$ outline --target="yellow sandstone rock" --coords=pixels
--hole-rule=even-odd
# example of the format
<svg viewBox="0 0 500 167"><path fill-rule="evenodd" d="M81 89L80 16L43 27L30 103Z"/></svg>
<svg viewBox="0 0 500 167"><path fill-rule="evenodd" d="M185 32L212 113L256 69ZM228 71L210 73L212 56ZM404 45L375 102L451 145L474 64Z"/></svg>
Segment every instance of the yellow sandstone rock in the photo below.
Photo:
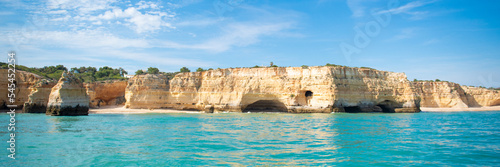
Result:
<svg viewBox="0 0 500 167"><path fill-rule="evenodd" d="M80 80L73 76L73 74L68 72L64 72L61 77L57 84L53 87L49 97L46 114L54 116L63 116L68 115L72 116L81 115L88 115L89 105L89 97L86 92L86 90L83 86L83 84Z"/></svg>
<svg viewBox="0 0 500 167"><path fill-rule="evenodd" d="M51 91L53 87L57 84L57 82L44 79L42 79L30 88L31 92L28 96L28 101L24 103L23 112L26 113L45 113Z"/></svg>
<svg viewBox="0 0 500 167"><path fill-rule="evenodd" d="M6 105L16 105L19 107L17 108L22 108L23 104L28 100L28 96L31 92L30 87L31 87L37 83L42 77L35 74L23 71L18 70L17 69L15 74L16 88L14 92L16 99L15 97L15 102L13 104L9 102L9 98L7 97L8 93L8 84L10 83L8 80L8 73L9 75L8 69L0 69L0 107L5 108L6 108Z"/></svg>
<svg viewBox="0 0 500 167"><path fill-rule="evenodd" d="M484 88L473 87L467 86L462 86L462 87L469 98L470 99L469 104L472 106L496 106L500 105L500 92L497 90L492 90Z"/></svg>
<svg viewBox="0 0 500 167"><path fill-rule="evenodd" d="M370 112L374 111L393 112L419 112L419 98L405 74L361 68L341 67L311 67L307 68L297 67L278 67L274 68L243 68L221 69L200 72L180 73L170 80L161 75L140 75L130 79L125 95L127 108L169 108L189 110L203 110L207 112L220 111L243 112L252 111L269 110L298 113L308 112Z"/></svg>
<svg viewBox="0 0 500 167"><path fill-rule="evenodd" d="M98 108L101 106L113 105L117 105L124 104L125 102L125 97L124 99L125 92L128 82L126 81L101 81L103 82L85 83L84 85L90 98L90 102L89 106L92 108Z"/></svg>
<svg viewBox="0 0 500 167"><path fill-rule="evenodd" d="M461 86L455 83L444 81L437 82L429 81L417 81L419 82L414 82L414 86L421 97L421 107L438 108L457 108L480 107L500 105L500 93L495 90L490 90L483 88L470 87L466 86Z"/></svg>

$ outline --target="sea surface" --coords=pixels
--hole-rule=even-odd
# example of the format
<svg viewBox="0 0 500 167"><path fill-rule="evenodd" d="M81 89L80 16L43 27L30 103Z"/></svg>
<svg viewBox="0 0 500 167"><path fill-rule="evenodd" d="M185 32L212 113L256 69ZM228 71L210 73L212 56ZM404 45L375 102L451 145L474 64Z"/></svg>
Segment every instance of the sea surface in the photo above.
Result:
<svg viewBox="0 0 500 167"><path fill-rule="evenodd" d="M92 114L88 116L68 117L57 117L40 114L16 114L16 160L7 157L8 137L7 130L9 115L0 113L2 152L0 159L0 166L226 166L450 166L500 166L500 111L486 112L419 113L399 114L363 113L359 114L340 113L328 114L240 113L202 114L197 113L171 114Z"/></svg>

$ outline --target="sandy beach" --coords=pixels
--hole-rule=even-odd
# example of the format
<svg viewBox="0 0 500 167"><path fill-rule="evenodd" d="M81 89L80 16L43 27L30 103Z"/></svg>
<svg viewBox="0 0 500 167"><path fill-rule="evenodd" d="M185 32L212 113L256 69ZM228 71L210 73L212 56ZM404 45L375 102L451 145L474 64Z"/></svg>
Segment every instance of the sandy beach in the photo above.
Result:
<svg viewBox="0 0 500 167"><path fill-rule="evenodd" d="M96 109L91 109L89 110L89 114L136 114L155 113L201 113L203 112L185 110L165 109L155 109L151 110L147 109L132 109L124 108L124 106L103 106L103 107Z"/></svg>
<svg viewBox="0 0 500 167"><path fill-rule="evenodd" d="M424 112L449 112L466 111L500 111L500 106L493 106L491 107L483 107L465 108L431 108L421 107L421 111Z"/></svg>
<svg viewBox="0 0 500 167"><path fill-rule="evenodd" d="M90 109L89 112L91 114L134 114L155 113L202 113L204 112L194 111L185 110L165 109L155 109L151 110L147 109L131 109L125 108L122 106L105 106L98 109ZM500 106L494 106L492 107L487 107L465 108L429 108L423 107L421 108L422 112L449 112L470 111L500 111Z"/></svg>

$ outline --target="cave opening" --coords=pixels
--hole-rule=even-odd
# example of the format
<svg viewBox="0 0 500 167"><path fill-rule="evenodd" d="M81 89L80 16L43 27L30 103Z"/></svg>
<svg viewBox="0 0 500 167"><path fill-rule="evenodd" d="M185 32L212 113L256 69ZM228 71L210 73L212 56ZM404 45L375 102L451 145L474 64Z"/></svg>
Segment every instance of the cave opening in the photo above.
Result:
<svg viewBox="0 0 500 167"><path fill-rule="evenodd" d="M311 97L313 96L313 92L311 91L307 91L306 90L305 95L306 98Z"/></svg>
<svg viewBox="0 0 500 167"><path fill-rule="evenodd" d="M396 103L389 100L386 100L382 102L376 105L381 108L383 113L395 113L395 110L393 106L395 106L394 104Z"/></svg>
<svg viewBox="0 0 500 167"><path fill-rule="evenodd" d="M383 113L395 113L395 109L392 107L388 105L381 104L377 105L377 106L381 108Z"/></svg>
<svg viewBox="0 0 500 167"><path fill-rule="evenodd" d="M288 111L287 108L283 103L276 100L259 100L243 108L242 112L286 112Z"/></svg>
<svg viewBox="0 0 500 167"><path fill-rule="evenodd" d="M358 113L362 112L359 106L350 106L348 107L344 107L344 111L347 113Z"/></svg>

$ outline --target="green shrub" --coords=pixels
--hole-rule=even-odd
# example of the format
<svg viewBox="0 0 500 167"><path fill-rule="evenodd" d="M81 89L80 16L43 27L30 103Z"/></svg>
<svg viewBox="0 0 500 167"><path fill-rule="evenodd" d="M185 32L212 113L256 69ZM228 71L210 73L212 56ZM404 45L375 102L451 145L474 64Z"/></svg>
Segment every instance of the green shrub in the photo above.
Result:
<svg viewBox="0 0 500 167"><path fill-rule="evenodd" d="M186 67L182 67L180 70L180 72L190 72L190 70Z"/></svg>

